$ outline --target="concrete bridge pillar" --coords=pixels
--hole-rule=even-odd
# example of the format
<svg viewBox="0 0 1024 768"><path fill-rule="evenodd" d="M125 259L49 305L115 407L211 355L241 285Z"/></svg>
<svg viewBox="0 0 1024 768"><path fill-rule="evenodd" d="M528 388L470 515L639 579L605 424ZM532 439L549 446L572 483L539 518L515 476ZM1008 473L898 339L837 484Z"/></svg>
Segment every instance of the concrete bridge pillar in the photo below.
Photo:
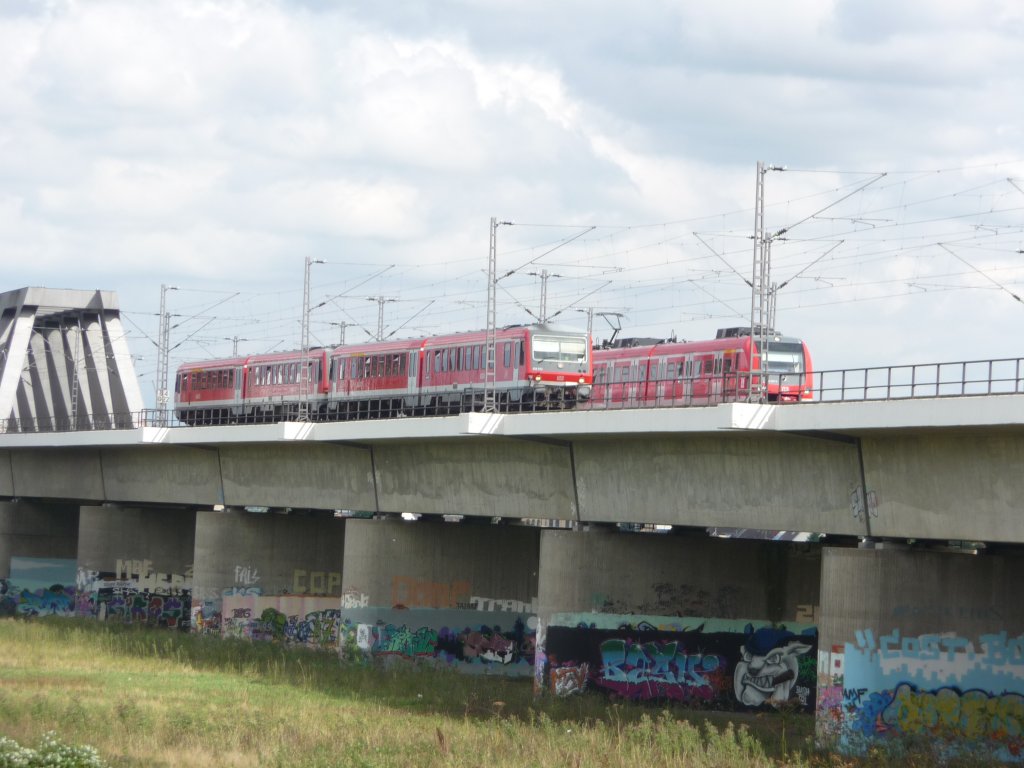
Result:
<svg viewBox="0 0 1024 768"><path fill-rule="evenodd" d="M187 629L190 615L196 512L177 508L136 508L109 506L83 506L80 511L76 610L79 615Z"/></svg>
<svg viewBox="0 0 1024 768"><path fill-rule="evenodd" d="M79 509L73 505L0 502L0 615L71 614L74 608Z"/></svg>
<svg viewBox="0 0 1024 768"><path fill-rule="evenodd" d="M894 750L932 748L944 757L965 750L987 761L1020 761L1024 744L1024 644L1024 557L1020 552L994 554L885 547L866 549L824 549L823 560L816 724L819 743L855 754L871 747Z"/></svg>
<svg viewBox="0 0 1024 768"><path fill-rule="evenodd" d="M591 690L637 700L681 701L696 708L745 711L784 705L813 713L817 636L815 624L819 592L820 555L817 546L784 542L712 538L700 533L627 533L608 528L585 531L545 531L542 535L539 592L539 632L535 687L563 696Z"/></svg>
<svg viewBox="0 0 1024 768"><path fill-rule="evenodd" d="M537 595L539 528L477 522L449 523L423 520L412 522L388 519L349 519L346 529L342 605L342 653L364 652L379 658L421 659L463 671L525 676L532 674L535 637L535 600Z"/></svg>
<svg viewBox="0 0 1024 768"><path fill-rule="evenodd" d="M344 553L345 521L330 514L320 516L232 511L198 511L196 518L196 541L192 599L192 630L219 633L225 636L275 640L338 650L337 627L342 589L342 562Z"/></svg>

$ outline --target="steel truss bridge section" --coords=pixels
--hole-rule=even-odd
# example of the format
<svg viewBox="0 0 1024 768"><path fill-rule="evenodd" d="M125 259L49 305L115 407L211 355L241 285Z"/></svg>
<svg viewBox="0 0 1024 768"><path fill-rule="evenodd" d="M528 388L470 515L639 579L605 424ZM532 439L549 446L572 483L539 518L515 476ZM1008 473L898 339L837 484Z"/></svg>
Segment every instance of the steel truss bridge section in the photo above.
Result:
<svg viewBox="0 0 1024 768"><path fill-rule="evenodd" d="M0 432L24 432L129 428L133 426L133 415L143 411L143 401L122 326L116 295L108 291L87 291L29 287L0 294Z"/></svg>

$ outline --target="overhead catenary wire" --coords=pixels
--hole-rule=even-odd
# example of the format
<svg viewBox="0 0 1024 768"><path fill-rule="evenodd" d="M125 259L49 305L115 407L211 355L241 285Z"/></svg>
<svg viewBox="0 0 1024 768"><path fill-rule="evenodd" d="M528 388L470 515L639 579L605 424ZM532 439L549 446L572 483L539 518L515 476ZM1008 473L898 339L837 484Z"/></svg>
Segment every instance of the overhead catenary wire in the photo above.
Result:
<svg viewBox="0 0 1024 768"><path fill-rule="evenodd" d="M867 187L864 172L788 168L789 176L806 173L829 182L825 190L800 185L794 194L767 201L766 211L776 221L786 205L797 210L783 240L778 242L771 258L788 285L793 307L867 302L920 292L919 285L933 285L942 243L955 250L965 268L963 273L952 272L941 280L978 285L966 275L987 274L986 282L1016 296L1024 276L1009 257L1021 248L1023 199L1020 186L1006 171L1020 167L1008 162L930 170L890 171ZM746 282L743 266L748 249L731 249L749 238L749 226L742 221L743 208L734 211L679 217L657 223L516 223L516 237L500 255L507 263L511 254L528 254L514 262L553 268L549 249L557 249L560 272L579 272L572 280L559 280L557 305L570 304L589 292L604 305L643 306L632 315L638 322L667 325L680 312L717 316L732 312ZM458 253L449 258L408 265L383 277L379 292L424 305L416 320L442 332L481 326L482 298L481 260ZM183 313L194 317L177 322L179 331L194 322L187 339L177 339L175 354L209 352L192 347L197 340L214 350L208 339L245 335L256 346L280 344L295 335L295 291L238 291L229 311L207 311L200 305ZM497 312L509 322L531 316L524 308L533 304L532 287L515 273L504 279ZM343 317L369 325L362 308L342 310L343 299L322 308L323 319ZM150 318L123 312L133 338L149 336ZM1004 169L992 180L959 177L960 170ZM594 283L581 284L582 273L605 275L605 284L594 294ZM983 248L995 255L984 269L969 254ZM715 234L693 229L712 220L721 226ZM571 238L550 238L553 228L572 228ZM902 274L890 280L884 273L898 265Z"/></svg>

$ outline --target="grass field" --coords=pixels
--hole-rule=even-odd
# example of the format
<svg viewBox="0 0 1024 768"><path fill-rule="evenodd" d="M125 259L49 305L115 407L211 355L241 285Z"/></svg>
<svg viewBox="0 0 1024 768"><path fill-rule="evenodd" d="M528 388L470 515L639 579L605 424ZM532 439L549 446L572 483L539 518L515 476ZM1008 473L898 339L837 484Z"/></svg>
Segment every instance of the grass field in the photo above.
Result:
<svg viewBox="0 0 1024 768"><path fill-rule="evenodd" d="M37 620L0 619L0 734L28 746L52 730L65 744L92 744L111 766L402 766L532 766L715 767L896 765L877 756L856 762L812 751L813 718L775 712L758 716L667 710L612 702L600 696L534 699L530 682L452 673L403 665L387 669L340 663L336 655L285 649L272 644L225 640L83 620L50 618Z"/></svg>

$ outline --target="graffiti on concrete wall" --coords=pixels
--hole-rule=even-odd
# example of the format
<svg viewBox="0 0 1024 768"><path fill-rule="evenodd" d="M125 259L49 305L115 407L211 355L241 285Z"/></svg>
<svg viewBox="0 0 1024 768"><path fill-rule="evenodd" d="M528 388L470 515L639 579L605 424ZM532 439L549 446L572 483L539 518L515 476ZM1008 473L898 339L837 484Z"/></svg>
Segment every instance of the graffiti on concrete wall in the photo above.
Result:
<svg viewBox="0 0 1024 768"><path fill-rule="evenodd" d="M77 571L76 610L77 615L94 617L103 620L117 620L129 623L139 623L168 628L188 629L191 615L191 565L184 575L154 571L149 560L118 560L116 573L82 569Z"/></svg>
<svg viewBox="0 0 1024 768"><path fill-rule="evenodd" d="M818 707L817 728L819 740L853 752L862 751L873 743L922 738L941 751L971 750L975 754L982 751L996 760L1024 760L1024 635L1012 636L1003 631L970 638L953 633L904 635L897 628L881 636L866 628L855 633L854 641L818 651Z"/></svg>
<svg viewBox="0 0 1024 768"><path fill-rule="evenodd" d="M470 582L463 580L452 582L435 582L403 576L394 576L392 580L390 605L394 608L468 608L471 596Z"/></svg>
<svg viewBox="0 0 1024 768"><path fill-rule="evenodd" d="M256 641L269 641L336 652L338 647L340 614L337 597L287 595L289 596L228 596L223 599L222 608L221 632L224 637L241 638Z"/></svg>
<svg viewBox="0 0 1024 768"><path fill-rule="evenodd" d="M649 598L638 603L612 597L603 593L592 593L591 598L592 611L613 614L629 614L663 616L711 616L727 618L738 617L742 593L738 586L724 585L711 589L693 585L659 582L652 584L647 593Z"/></svg>
<svg viewBox="0 0 1024 768"><path fill-rule="evenodd" d="M193 631L206 634L223 634L226 620L231 624L228 630L232 635L246 634L246 630L238 628L238 617L224 612L223 603L226 598L252 597L284 598L293 596L318 597L337 595L341 588L341 573L336 571L293 569L290 578L283 576L287 580L285 585L277 584L268 590L260 565L249 563L233 566L233 581L229 586L201 590L201 594L194 594L191 618ZM328 610L338 609L337 599L332 597ZM267 633L255 626L254 633L262 638ZM302 614L293 622L298 625L305 621ZM258 617L250 621L259 621ZM293 613L289 617L297 616Z"/></svg>
<svg viewBox="0 0 1024 768"><path fill-rule="evenodd" d="M535 616L505 612L483 612L471 609L415 609L383 610L364 608L342 611L341 648L355 649L369 657L384 660L404 659L448 667L467 672L493 672L513 676L528 676L533 673L536 639Z"/></svg>
<svg viewBox="0 0 1024 768"><path fill-rule="evenodd" d="M335 571L326 571L295 569L293 573L291 594L315 596L336 595L341 591L342 573Z"/></svg>
<svg viewBox="0 0 1024 768"><path fill-rule="evenodd" d="M639 621L634 615L581 614L556 614L545 630L543 670L537 669L538 679L546 681L550 691L559 696L593 690L636 701L676 701L700 708L735 710L787 705L809 712L813 711L816 684L814 664L817 636L815 627L795 624L785 628L761 622L678 620L673 617L655 617Z"/></svg>
<svg viewBox="0 0 1024 768"><path fill-rule="evenodd" d="M7 615L37 616L42 615L73 615L75 606L76 563L75 559L39 558L12 556L10 560L10 578L0 580L0 616Z"/></svg>

